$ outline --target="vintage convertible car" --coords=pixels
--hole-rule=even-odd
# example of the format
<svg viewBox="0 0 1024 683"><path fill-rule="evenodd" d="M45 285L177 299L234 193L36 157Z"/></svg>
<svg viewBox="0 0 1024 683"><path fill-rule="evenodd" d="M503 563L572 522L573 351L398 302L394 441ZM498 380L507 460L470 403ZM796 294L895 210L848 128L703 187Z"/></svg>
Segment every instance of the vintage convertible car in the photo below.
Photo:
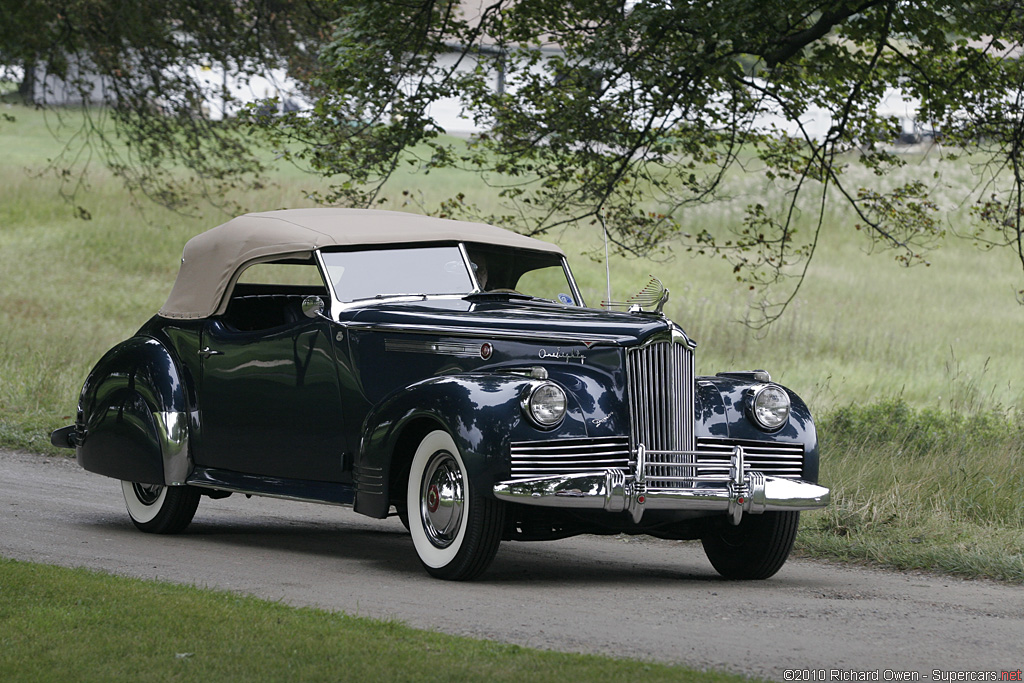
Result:
<svg viewBox="0 0 1024 683"><path fill-rule="evenodd" d="M726 578L753 579L771 577L787 561L801 511L826 506L830 491L817 485L819 458L815 428L805 403L760 370L694 377L694 342L659 310L667 294L654 293L654 310L609 311L586 308L560 248L496 227L393 212L333 209L305 209L245 214L188 241L177 278L164 307L132 337L111 349L88 375L81 393L75 424L52 433L53 444L75 448L81 467L120 480L129 515L139 530L156 533L180 532L191 522L201 496L217 499L237 492L342 505L374 518L399 515L427 572L443 579L473 579L489 566L502 540L545 540L580 534L645 534L668 539L700 539L714 568Z"/></svg>

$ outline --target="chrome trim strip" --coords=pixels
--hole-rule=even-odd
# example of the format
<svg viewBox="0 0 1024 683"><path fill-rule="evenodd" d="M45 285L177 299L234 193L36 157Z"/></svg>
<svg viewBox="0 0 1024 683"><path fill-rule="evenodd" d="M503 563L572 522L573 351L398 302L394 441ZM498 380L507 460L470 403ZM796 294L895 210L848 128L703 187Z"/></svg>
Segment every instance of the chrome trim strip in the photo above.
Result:
<svg viewBox="0 0 1024 683"><path fill-rule="evenodd" d="M189 451L189 443L187 415L184 411L158 411L153 413L158 428L163 464L165 485L184 485L192 469L192 463Z"/></svg>
<svg viewBox="0 0 1024 683"><path fill-rule="evenodd" d="M566 474L592 472L597 470L618 469L625 473L629 471L631 455L627 437L589 437L560 439L535 442L513 442L510 447L510 470L512 479L526 479Z"/></svg>
<svg viewBox="0 0 1024 683"><path fill-rule="evenodd" d="M529 452L588 447L595 445L619 446L624 448L628 447L628 437L622 436L613 436L609 437L575 437L555 439L544 441L534 441L512 442L511 447L513 451Z"/></svg>
<svg viewBox="0 0 1024 683"><path fill-rule="evenodd" d="M593 346L594 342L619 345L630 341L633 337L625 335L578 334L550 331L504 331L492 329L483 330L474 328L448 327L437 325L420 325L389 323L347 323L346 327L351 330L375 331L393 333L426 334L436 335L440 330L447 336L494 340L567 341L582 343L587 342Z"/></svg>
<svg viewBox="0 0 1024 683"><path fill-rule="evenodd" d="M705 437L697 439L697 452L701 454L697 462L698 474L727 471L735 446L742 446L747 463L751 469L762 472L767 476L773 476L800 479L804 465L804 445L800 443L772 442L763 442Z"/></svg>
<svg viewBox="0 0 1024 683"><path fill-rule="evenodd" d="M314 259L320 271L320 275L324 282L330 299L330 313L328 317L333 321L337 321L337 317L338 313L341 308L341 301L336 291L334 283L329 276L329 272L320 249L316 249L313 253Z"/></svg>
<svg viewBox="0 0 1024 683"><path fill-rule="evenodd" d="M385 338L385 350L391 352L426 353L458 357L481 357L481 344L477 342L461 342L442 339L435 341L428 341Z"/></svg>
<svg viewBox="0 0 1024 683"><path fill-rule="evenodd" d="M568 259L563 255L561 259L563 271L575 299L576 306L582 308L586 308L582 295L575 280L574 276L568 263Z"/></svg>
<svg viewBox="0 0 1024 683"><path fill-rule="evenodd" d="M774 441L761 441L741 440L713 437L699 437L697 441L697 450L720 451L731 452L735 445L742 445L746 451L762 450L776 452L787 452L802 456L805 446L801 443L793 443Z"/></svg>
<svg viewBox="0 0 1024 683"><path fill-rule="evenodd" d="M619 444L609 444L609 448L596 448L588 449L567 447L559 449L560 448L513 451L519 461L529 461L536 460L542 462L549 462L559 458L570 458L582 456L605 456L612 457L624 455L628 458L628 448L624 445L615 447Z"/></svg>
<svg viewBox="0 0 1024 683"><path fill-rule="evenodd" d="M356 490L361 494L366 495L384 495L384 484L383 469L379 467L373 467L357 465L353 467L353 478Z"/></svg>
<svg viewBox="0 0 1024 683"><path fill-rule="evenodd" d="M624 464L624 458L620 457L620 452L598 453L553 455L546 457L542 455L535 457L525 457L517 458L512 464L513 469L522 466L532 464L550 464L554 466L569 465L575 462L586 462L605 461L616 464ZM594 469L592 465L589 469Z"/></svg>

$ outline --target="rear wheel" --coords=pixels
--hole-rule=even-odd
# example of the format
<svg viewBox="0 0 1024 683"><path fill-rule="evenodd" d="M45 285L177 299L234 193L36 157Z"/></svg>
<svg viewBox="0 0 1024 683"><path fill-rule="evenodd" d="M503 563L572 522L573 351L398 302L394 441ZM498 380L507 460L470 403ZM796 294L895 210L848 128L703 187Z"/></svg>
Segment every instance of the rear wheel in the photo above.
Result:
<svg viewBox="0 0 1024 683"><path fill-rule="evenodd" d="M451 436L445 431L437 430L427 434L418 445L412 460L407 487L406 507L410 531L416 551L426 571L434 577L450 580L467 580L479 576L491 564L500 543L504 518L504 508L501 502L478 494L472 487L463 459Z"/></svg>
<svg viewBox="0 0 1024 683"><path fill-rule="evenodd" d="M122 481L122 489L129 515L135 526L144 532L164 534L178 533L186 528L192 520L197 509L201 494L197 489L187 486L166 486Z"/></svg>
<svg viewBox="0 0 1024 683"><path fill-rule="evenodd" d="M724 518L714 527L714 532L701 539L706 554L717 572L727 579L744 580L767 579L779 571L788 558L794 543L799 522L799 512L768 512L761 514L746 514L739 525L731 525Z"/></svg>

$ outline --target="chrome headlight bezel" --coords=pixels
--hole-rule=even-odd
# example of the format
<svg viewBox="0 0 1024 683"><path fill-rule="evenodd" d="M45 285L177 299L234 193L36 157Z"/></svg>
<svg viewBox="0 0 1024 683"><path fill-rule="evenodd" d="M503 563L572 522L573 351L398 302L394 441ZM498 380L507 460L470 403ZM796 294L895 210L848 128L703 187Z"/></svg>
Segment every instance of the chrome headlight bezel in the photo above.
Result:
<svg viewBox="0 0 1024 683"><path fill-rule="evenodd" d="M566 391L559 385L552 381L545 380L532 383L525 388L521 400L522 410L529 420L537 427L547 430L558 426L564 419L568 406Z"/></svg>
<svg viewBox="0 0 1024 683"><path fill-rule="evenodd" d="M783 387L773 383L768 383L757 386L752 390L748 404L748 412L752 420L762 429L773 432L779 430L787 424L791 413L791 401L789 395Z"/></svg>

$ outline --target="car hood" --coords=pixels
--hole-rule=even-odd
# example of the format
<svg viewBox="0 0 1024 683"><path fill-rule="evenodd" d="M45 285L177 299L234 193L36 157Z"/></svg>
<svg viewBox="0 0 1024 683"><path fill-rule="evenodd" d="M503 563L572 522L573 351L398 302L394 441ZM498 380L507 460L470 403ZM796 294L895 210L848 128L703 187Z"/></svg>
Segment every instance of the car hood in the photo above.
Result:
<svg viewBox="0 0 1024 683"><path fill-rule="evenodd" d="M411 302L377 302L358 308L348 308L341 313L339 322L344 324L381 326L412 330L432 331L436 333L492 337L496 336L582 342L588 345L627 344L643 339L656 332L674 327L673 323L660 315L620 313L511 298L507 300L474 301L462 299L440 299Z"/></svg>

